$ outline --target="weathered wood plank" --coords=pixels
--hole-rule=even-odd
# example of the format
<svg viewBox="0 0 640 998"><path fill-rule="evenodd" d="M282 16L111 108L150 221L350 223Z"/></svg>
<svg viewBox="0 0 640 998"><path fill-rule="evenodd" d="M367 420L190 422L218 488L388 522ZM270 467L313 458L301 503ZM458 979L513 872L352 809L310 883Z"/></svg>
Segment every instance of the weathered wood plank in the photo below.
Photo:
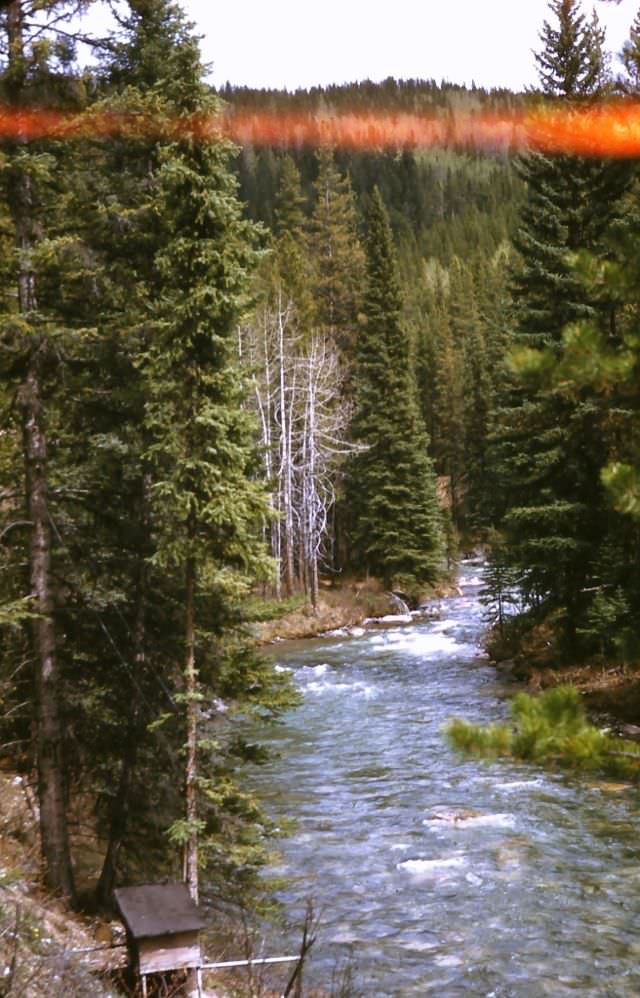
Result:
<svg viewBox="0 0 640 998"><path fill-rule="evenodd" d="M141 974L164 972L175 969L200 967L201 961L201 951L197 934L191 933L184 933L175 935L140 940L138 944L139 969Z"/></svg>

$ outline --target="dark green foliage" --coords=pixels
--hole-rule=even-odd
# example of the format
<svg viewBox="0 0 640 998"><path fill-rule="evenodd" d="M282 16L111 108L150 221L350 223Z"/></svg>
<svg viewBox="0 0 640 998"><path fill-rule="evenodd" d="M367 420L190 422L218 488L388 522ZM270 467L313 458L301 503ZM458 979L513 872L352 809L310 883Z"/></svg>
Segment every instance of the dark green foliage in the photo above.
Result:
<svg viewBox="0 0 640 998"><path fill-rule="evenodd" d="M367 151L336 149L329 184L336 193L348 175L361 214L366 214L374 187L378 186L390 218L399 265L403 304L403 318L415 357L418 399L431 439L434 464L452 501L452 515L459 530L482 530L491 519L492 507L486 438L505 341L507 297L505 292L510 238L523 186L503 149L491 154L450 149L382 150L373 147ZM241 189L250 217L260 219L273 216L279 267L285 286L291 289L304 328L314 324L313 311L299 305L307 278L308 257L316 256L316 286L324 324L332 294L347 321L337 337L347 366L354 357L354 313L359 306L352 289L359 288L353 238L326 239L319 231L322 158L308 149L254 148L248 145L237 159ZM505 92L489 93L425 81L387 81L382 85L363 84L288 94L227 87L222 94L235 108L323 114L361 107L382 111L405 110L448 115L503 108L508 111L523 100ZM348 250L333 267L336 298L320 261L327 245L333 253L333 245ZM311 245L289 235L299 229L301 210L314 215ZM338 210L345 199L333 199L331 227L343 216L347 236L354 231L353 204L346 213ZM346 538L339 502L336 526L339 537L334 549L334 567L338 567ZM350 300L356 304L345 311L341 304Z"/></svg>
<svg viewBox="0 0 640 998"><path fill-rule="evenodd" d="M240 217L233 179L225 170L226 150L220 146L186 142L163 149L159 164L154 211L167 223L155 259L158 284L165 290L150 316L156 330L141 361L147 399L145 424L150 438L146 456L153 469L152 504L155 511L158 551L153 560L167 569L202 551L206 559L220 560L217 572L224 572L232 564L253 571L259 560L257 530L265 511L260 485L249 480L253 462L250 425L241 405L242 385L232 365L235 329L252 260L250 228ZM187 537L189 520L193 520L195 532Z"/></svg>
<svg viewBox="0 0 640 998"><path fill-rule="evenodd" d="M309 241L312 270L312 286L315 305L315 320L319 328L335 340L344 354L350 358L353 353L364 272L363 256L357 233L357 219L355 199L349 178L341 174L336 165L332 149L324 147L318 151L318 175L314 185L314 206L309 228Z"/></svg>
<svg viewBox="0 0 640 998"><path fill-rule="evenodd" d="M182 845L194 830L181 818L182 750L185 740L184 707L204 713L196 751L206 775L197 777L204 859L210 876L246 889L260 854L257 804L236 786L232 771L257 755L237 734L237 715L270 717L294 701L290 689L264 660L248 650L242 628L241 604L266 562L260 536L266 509L253 442L253 425L244 407L244 384L234 365L235 328L247 299L249 274L256 261L254 228L241 218L235 182L228 169L230 149L223 143L202 143L185 128L180 142L132 143L112 150L120 159L122 203L106 196L103 208L104 220L127 218L127 258L121 257L122 245L104 247L114 286L122 286L122 263L137 275L133 296L110 298L105 316L108 325L129 329L125 353L138 427L134 448L119 455L144 497L137 507L139 545L134 551L138 639L143 643L135 657L137 674L151 668L154 698L131 686L119 778L128 780L128 808L146 825L159 869L168 861L167 845ZM203 87L197 47L178 9L160 0L137 8L129 25L130 45L118 56L124 67L120 102L186 116L194 111L211 112L218 106ZM123 846L120 869L131 869L137 855L134 822L105 807L105 813ZM163 799L139 786L154 765L145 748L156 741L163 745L168 778ZM189 649L189 620L196 624L193 637L196 690L186 693L182 667ZM147 183L135 185L138 174L147 172ZM111 800L122 809L119 789Z"/></svg>
<svg viewBox="0 0 640 998"><path fill-rule="evenodd" d="M517 357L519 368L532 385L552 389L572 403L588 391L594 394L600 410L601 466L597 469L604 488L604 508L600 514L598 544L593 556L593 582L579 628L580 638L601 655L611 655L628 661L637 655L638 566L637 447L638 406L637 379L638 357L638 273L634 255L638 229L637 192L634 187L625 200L625 217L609 233L605 258L589 253L579 254L573 266L595 303L608 302L610 309L598 309L594 318L567 326L560 345L555 351L522 351Z"/></svg>
<svg viewBox="0 0 640 998"><path fill-rule="evenodd" d="M482 577L482 586L479 592L479 599L485 608L485 619L489 626L496 629L500 637L504 636L505 626L508 619L521 602L520 587L522 581L517 572L509 563L507 554L504 549L504 542L496 531L488 532L487 540L490 546L490 556Z"/></svg>
<svg viewBox="0 0 640 998"><path fill-rule="evenodd" d="M384 583L417 591L441 570L445 542L435 474L458 529L472 536L499 519L505 543L496 541L482 596L491 621L510 635L548 615L559 622L568 646L628 660L636 656L640 602L639 543L637 190L624 194L629 177L625 165L531 153L514 168L504 150L283 150L199 143L187 128L188 115L221 107L202 81L197 44L177 5L164 0L135 0L120 7L120 31L93 77L80 78L61 47L29 56L30 97L67 107L184 118L182 139L52 142L7 148L0 163L1 430L0 435L0 685L3 742L14 765L27 772L33 765L33 683L26 629L34 619L26 566L29 522L20 481L21 442L16 393L36 355L50 447L47 485L68 801L90 800L107 853L99 894L106 901L114 880L174 873L176 848L191 836L182 801L185 702L199 706L199 824L211 881L220 897L249 890L263 855L265 820L239 779L244 763L260 761L261 751L242 737L245 718L272 719L296 700L284 679L246 645L243 621L276 611L255 609L250 587L269 570L261 542L281 521L269 523L246 387L235 366L236 328L256 291L249 283L263 236L247 218L272 226L271 252L260 269L262 351L272 366L263 393L271 436L270 489L282 456L273 442L290 406L290 441L302 439L314 369L310 344L327 350L326 394L317 402L327 429L314 437L314 457L341 454L327 463L326 535L314 550L315 565L378 575ZM487 733L457 723L456 738L470 748L596 767L618 767L617 747L589 728L574 694L559 693L538 705L516 700L513 728L500 726ZM365 106L442 113L520 108L535 99L424 82L391 80L288 95L228 89L224 96L237 107L296 108L310 114ZM543 90L559 106L590 104L608 93L599 28L584 19L575 0L554 0L539 59ZM16 179L29 175L35 192L29 254L14 253ZM307 585L304 549L311 528L292 515L291 587ZM26 260L36 279L38 309L18 316L14 287ZM196 691L185 695L186 605L193 609ZM292 504L308 483L301 445L289 452ZM638 22L625 56L632 88L637 86ZM229 165L235 162L246 205L242 208ZM3 74L4 96L15 94L17 77ZM527 612L515 623L510 611L521 597ZM513 341L519 348L506 370L501 361ZM360 240L368 217L366 276ZM356 406L351 428L343 414Z"/></svg>
<svg viewBox="0 0 640 998"><path fill-rule="evenodd" d="M554 18L553 22L545 21L540 37L544 47L535 55L542 91L550 97L558 97L574 101L593 98L603 83L605 70L603 49L604 35L595 16L589 24L580 10L580 0L551 0L549 8Z"/></svg>
<svg viewBox="0 0 640 998"><path fill-rule="evenodd" d="M442 515L438 505L435 477L427 450L428 440L418 409L410 346L401 318L401 301L395 256L387 215L379 191L374 191L368 222L367 243L367 284L363 309L365 318L358 336L355 373L356 405L353 428L354 439L362 448L352 461L348 494L354 567L380 576L388 586L403 579L418 583L435 578L442 556Z"/></svg>
<svg viewBox="0 0 640 998"><path fill-rule="evenodd" d="M300 173L293 159L287 155L282 163L281 182L276 196L275 215L274 269L271 275L272 293L275 300L280 296L280 308L289 304L293 307L298 324L307 337L316 320L317 305L314 299L314 279L311 248L308 229L308 220L305 213L305 199L302 193Z"/></svg>
<svg viewBox="0 0 640 998"><path fill-rule="evenodd" d="M50 454L48 484L67 792L71 803L92 807L106 858L98 888L99 900L107 904L114 880L174 874L175 856L166 828L183 813L183 682L185 593L180 565L193 556L198 572L196 645L204 702L200 750L208 776L200 785L212 876L246 889L260 858L265 827L254 802L237 787L232 773L260 756L238 733L245 717L270 718L295 701L287 682L246 645L241 605L264 560L260 538L265 509L242 380L234 369L234 336L256 257L252 227L243 220L226 144L192 142L186 132L180 144L153 139L52 145L16 153L33 161L42 221L34 256L41 324L53 344L42 366ZM27 770L33 762L31 719L23 706L33 697L25 635L18 622L27 618L24 517L17 465L21 446L12 399L26 362L24 328L15 318L13 296L7 294L2 329L2 432L0 439L2 570L0 574L2 741L15 766ZM96 109L151 114L185 114L216 106L202 82L197 45L176 4L153 0L133 4L95 86Z"/></svg>
<svg viewBox="0 0 640 998"><path fill-rule="evenodd" d="M508 556L521 577L525 603L543 613L554 612L561 625L566 654L576 654L581 642L577 628L582 625L592 590L598 583L596 562L607 531L607 509L599 471L606 460L606 434L601 402L589 387L572 394L519 377L517 360L501 391L501 404L496 419L491 465L497 478ZM559 355L563 331L567 325L603 314L611 317L611 301L594 297L572 265L571 254L584 249L596 250L620 213L620 199L629 180L626 166L592 159L535 153L520 161L520 172L528 187L515 244L520 259L513 278L514 318L514 343L521 348L545 348L555 360ZM566 105L597 101L607 93L601 35L595 23L587 24L575 0L556 0L550 5L555 21L545 24L538 61L543 89L548 99L561 99Z"/></svg>
<svg viewBox="0 0 640 998"><path fill-rule="evenodd" d="M636 743L614 737L588 723L579 691L570 686L557 686L536 697L520 692L511 704L512 723L484 727L456 719L447 726L445 733L452 745L464 752L486 758L507 757L532 763L542 764L590 772L599 772L636 779L640 776L640 750Z"/></svg>

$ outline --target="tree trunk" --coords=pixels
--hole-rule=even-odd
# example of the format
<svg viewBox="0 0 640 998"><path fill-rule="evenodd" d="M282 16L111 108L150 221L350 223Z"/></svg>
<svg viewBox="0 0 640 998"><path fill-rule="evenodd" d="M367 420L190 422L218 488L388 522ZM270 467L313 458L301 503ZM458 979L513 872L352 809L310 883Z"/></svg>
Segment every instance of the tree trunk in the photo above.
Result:
<svg viewBox="0 0 640 998"><path fill-rule="evenodd" d="M197 721L198 705L196 697L197 691L197 675L195 665L195 562L190 556L186 565L186 648L185 681L187 705L187 751L186 774L186 819L190 827L188 842L185 847L185 879L193 900L198 903L199 886L198 879L198 835L196 826L197 818Z"/></svg>
<svg viewBox="0 0 640 998"><path fill-rule="evenodd" d="M39 818L44 881L49 889L73 901L75 894L69 844L64 781L63 745L59 698L60 686L51 579L51 542L47 487L47 449L41 386L42 343L30 332L28 369L17 397L21 409L27 516L31 525L29 556L30 591L38 617L32 621L31 630L34 665L34 713L39 802ZM14 225L18 259L17 272L18 307L22 318L28 323L37 310L35 276L31 261L35 230L32 179L24 169L18 167L9 172L9 203ZM24 101L26 84L24 62L23 13L20 0L12 0L7 6L6 28L10 69L7 91L12 105L18 108ZM19 138L18 145L24 145L26 140Z"/></svg>
<svg viewBox="0 0 640 998"><path fill-rule="evenodd" d="M126 833L131 795L132 779L137 759L137 734L132 729L133 723L128 733L124 754L121 765L120 777L117 791L111 810L108 845L96 890L96 899L99 906L105 910L111 907L117 872L117 858Z"/></svg>
<svg viewBox="0 0 640 998"><path fill-rule="evenodd" d="M284 514L285 586L288 597L294 594L293 505L292 430L291 425L293 406L292 401L288 403L285 367L286 360L285 356L284 337L286 316L279 300L278 317L278 347L280 428L281 435L280 450L281 454L280 477L282 500ZM290 386L289 393L293 394L294 386Z"/></svg>
<svg viewBox="0 0 640 998"><path fill-rule="evenodd" d="M38 616L32 621L31 628L34 657L35 727L42 857L44 865L44 882L49 889L73 901L75 894L70 854L64 786L63 740L60 713L60 678L56 652L56 640L51 583L51 542L47 490L47 451L40 389L38 351L35 347L26 378L20 390L26 482L27 514L32 526L29 555L31 593Z"/></svg>
<svg viewBox="0 0 640 998"><path fill-rule="evenodd" d="M198 717L197 686L197 674L195 666L195 589L196 571L194 557L188 557L186 565L186 632L185 636L186 648L185 681L187 704L187 751L185 789L186 805L186 819L189 826L188 840L185 845L184 865L186 882L192 899L198 905L199 897L199 881L198 854L199 834L197 828L197 721ZM200 995L199 980L199 972L195 969L189 969L184 989L188 997Z"/></svg>

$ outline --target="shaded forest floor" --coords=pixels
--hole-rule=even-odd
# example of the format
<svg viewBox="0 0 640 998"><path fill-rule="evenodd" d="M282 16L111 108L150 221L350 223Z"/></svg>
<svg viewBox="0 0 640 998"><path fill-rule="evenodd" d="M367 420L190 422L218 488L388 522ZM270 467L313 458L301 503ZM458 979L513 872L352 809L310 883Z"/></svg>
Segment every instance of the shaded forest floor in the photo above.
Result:
<svg viewBox="0 0 640 998"><path fill-rule="evenodd" d="M626 725L640 725L640 663L621 663L599 655L585 661L566 663L556 643L552 626L544 622L518 638L503 641L496 633L490 634L487 643L487 650L498 671L525 684L532 693L558 685L572 685L582 693L589 712L600 722L606 722L621 733Z"/></svg>
<svg viewBox="0 0 640 998"><path fill-rule="evenodd" d="M84 918L70 911L68 907L42 890L38 872L39 845L37 832L35 795L25 778L9 772L0 771L0 995L12 998L104 998L115 995L114 984L126 959L125 950L108 948L112 943L112 930L117 934L116 942L123 942L123 931L103 920Z"/></svg>

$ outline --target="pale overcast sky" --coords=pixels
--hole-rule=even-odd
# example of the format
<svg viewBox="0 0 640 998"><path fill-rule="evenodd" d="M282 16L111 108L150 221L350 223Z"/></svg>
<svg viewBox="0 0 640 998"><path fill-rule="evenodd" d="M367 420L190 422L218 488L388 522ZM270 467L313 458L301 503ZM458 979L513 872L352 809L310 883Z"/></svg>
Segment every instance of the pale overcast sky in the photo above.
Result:
<svg viewBox="0 0 640 998"><path fill-rule="evenodd" d="M184 0L181 5L201 36L203 60L211 66L210 80L219 87L227 82L255 87L297 88L368 79L378 81L387 77L435 79L481 86L518 89L537 83L532 50L539 47L538 36L544 20L549 14L547 0L322 0L314 4L304 0ZM589 17L594 5L607 31L607 47L614 55L614 64L640 4L640 0L622 0L619 4L585 1L582 7Z"/></svg>
<svg viewBox="0 0 640 998"><path fill-rule="evenodd" d="M214 0L184 0L182 6L202 35L203 60L212 64L212 81L218 86L227 81L252 86L293 88L366 79L378 81L387 77L441 79L487 87L504 86L515 89L536 83L532 52L538 45L538 33L548 13L547 0L321 0L316 4L305 0L241 0L221 2ZM640 4L640 0L624 0L618 5L596 2L599 17L607 26L607 48L618 54ZM594 3L584 3L584 10L590 14Z"/></svg>

